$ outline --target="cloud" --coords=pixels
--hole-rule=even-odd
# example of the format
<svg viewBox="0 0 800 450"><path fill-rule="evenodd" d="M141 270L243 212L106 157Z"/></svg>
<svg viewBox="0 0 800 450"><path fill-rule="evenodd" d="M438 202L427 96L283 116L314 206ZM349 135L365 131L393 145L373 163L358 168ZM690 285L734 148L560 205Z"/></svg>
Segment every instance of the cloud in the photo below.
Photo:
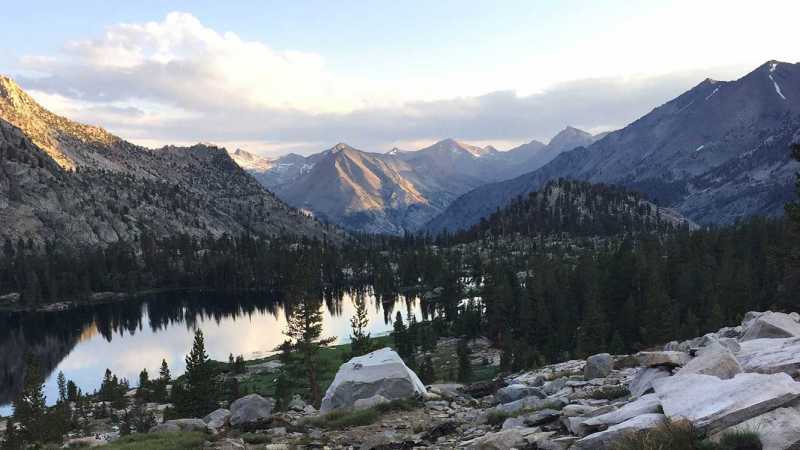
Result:
<svg viewBox="0 0 800 450"><path fill-rule="evenodd" d="M509 145L533 139L545 140L568 124L596 131L621 127L707 77L708 69L634 78L608 77L560 82L525 96L508 89L482 95L441 99L420 98L421 93L430 91L430 85L415 85L413 80L362 80L331 73L321 55L290 50L278 51L258 41L247 41L230 32L219 32L207 27L191 14L174 12L160 22L112 25L100 38L69 42L57 56L29 56L22 59L22 67L41 76L19 78L20 83L47 107L71 118L104 126L123 137L145 145L205 141L232 145L246 144L253 150L315 152L341 140L367 150L380 151L448 137L484 142L493 141ZM740 75L742 67L714 69L716 75Z"/></svg>

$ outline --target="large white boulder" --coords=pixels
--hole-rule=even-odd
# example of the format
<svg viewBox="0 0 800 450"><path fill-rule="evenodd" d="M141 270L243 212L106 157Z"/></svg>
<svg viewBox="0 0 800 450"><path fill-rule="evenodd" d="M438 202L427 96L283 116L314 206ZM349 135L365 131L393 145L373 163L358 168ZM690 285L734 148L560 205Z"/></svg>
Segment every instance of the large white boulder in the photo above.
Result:
<svg viewBox="0 0 800 450"><path fill-rule="evenodd" d="M743 335L740 340L745 341L756 339L769 338L783 338L800 337L800 324L797 319L797 314L792 314L778 313L767 311L749 320L745 318L744 326L745 330Z"/></svg>
<svg viewBox="0 0 800 450"><path fill-rule="evenodd" d="M638 432L654 428L662 424L665 419L665 415L653 413L641 415L616 425L609 427L607 430L589 435L577 441L569 450L600 450L613 448L614 444L624 437L632 433Z"/></svg>
<svg viewBox="0 0 800 450"><path fill-rule="evenodd" d="M698 355L676 372L675 376L691 374L703 374L715 376L722 379L729 379L742 372L742 368L730 349L715 341L698 350Z"/></svg>
<svg viewBox="0 0 800 450"><path fill-rule="evenodd" d="M712 433L737 424L771 410L782 406L800 397L800 384L784 373L770 375L750 373L741 373L730 379L724 380L711 375L691 374L658 379L653 384L655 392L661 403L664 414L671 419L686 419L701 431Z"/></svg>
<svg viewBox="0 0 800 450"><path fill-rule="evenodd" d="M784 372L794 377L800 370L800 338L794 338L772 339L768 338L749 340L741 343L739 351L736 356L744 371L770 374Z"/></svg>
<svg viewBox="0 0 800 450"><path fill-rule="evenodd" d="M389 400L401 399L425 394L426 390L424 385L413 371L408 368L398 354L389 348L384 348L362 356L354 358L341 366L323 398L320 410L322 414L341 408L352 408L357 400L370 398L379 395Z"/></svg>
<svg viewBox="0 0 800 450"><path fill-rule="evenodd" d="M712 437L712 440L716 440L727 432L757 432L761 441L764 450L783 450L800 448L800 406L794 403L789 407L778 408L729 428Z"/></svg>

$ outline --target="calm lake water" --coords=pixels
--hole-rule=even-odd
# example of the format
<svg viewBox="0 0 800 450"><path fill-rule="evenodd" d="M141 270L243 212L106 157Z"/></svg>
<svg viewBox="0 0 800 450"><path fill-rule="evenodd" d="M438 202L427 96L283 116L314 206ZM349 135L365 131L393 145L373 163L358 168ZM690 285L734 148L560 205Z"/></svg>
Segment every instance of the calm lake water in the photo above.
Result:
<svg viewBox="0 0 800 450"><path fill-rule="evenodd" d="M162 358L167 360L174 377L184 372L184 356L191 348L195 327L204 332L207 352L212 359L227 361L229 353L242 354L248 359L269 355L285 338L286 310L280 302L265 295L195 294L163 295L142 300L80 308L69 311L52 313L0 314L0 415L10 415L10 402L23 384L25 354L31 354L40 362L48 376L44 388L49 404L57 398L56 376L61 370L84 391L90 393L98 388L106 368L136 384L141 369L146 368L152 377L157 376ZM371 334L378 335L390 331L396 311L422 318L419 300L400 298L391 302L379 301L369 291L360 294L354 293L345 294L340 300L326 300L322 308L324 319L324 336L337 336L337 343L348 343L350 330L349 320L354 311L353 297L363 294L369 309Z"/></svg>

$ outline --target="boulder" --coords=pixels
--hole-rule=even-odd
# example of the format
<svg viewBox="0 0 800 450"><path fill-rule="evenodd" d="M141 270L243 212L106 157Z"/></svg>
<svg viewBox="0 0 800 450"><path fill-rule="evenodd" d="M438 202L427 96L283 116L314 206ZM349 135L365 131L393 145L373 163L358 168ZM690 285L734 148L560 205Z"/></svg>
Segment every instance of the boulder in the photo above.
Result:
<svg viewBox="0 0 800 450"><path fill-rule="evenodd" d="M305 410L307 406L306 402L298 395L296 393L291 400L288 405L288 409L291 410L301 412Z"/></svg>
<svg viewBox="0 0 800 450"><path fill-rule="evenodd" d="M664 414L644 414L608 428L607 430L589 435L577 441L570 449L573 450L599 450L610 449L623 437L629 434L654 428L660 425L664 422L665 418Z"/></svg>
<svg viewBox="0 0 800 450"><path fill-rule="evenodd" d="M224 427L231 415L231 413L229 410L220 408L210 413L202 419L205 424L212 430L216 431Z"/></svg>
<svg viewBox="0 0 800 450"><path fill-rule="evenodd" d="M718 342L722 345L726 347L733 353L737 353L742 349L740 344L737 339L731 338L723 337L718 339Z"/></svg>
<svg viewBox="0 0 800 450"><path fill-rule="evenodd" d="M408 368L398 354L389 348L384 348L362 356L353 358L340 367L333 381L327 390L321 405L320 412L325 414L336 409L352 407L357 400L364 399L379 395L389 400L393 400L424 395L426 390L424 385L413 371Z"/></svg>
<svg viewBox="0 0 800 450"><path fill-rule="evenodd" d="M504 431L506 429L517 428L522 428L526 427L525 423L523 419L518 417L513 417L505 420L501 427Z"/></svg>
<svg viewBox="0 0 800 450"><path fill-rule="evenodd" d="M529 446L545 441L555 433L549 432L542 432L537 428L510 428L493 433L489 433L474 439L459 444L457 448L464 448L472 450L505 450L513 448L529 448Z"/></svg>
<svg viewBox="0 0 800 450"><path fill-rule="evenodd" d="M784 373L770 375L750 373L741 373L730 379L724 380L710 375L690 374L659 379L653 383L656 394L661 403L664 414L671 419L687 419L701 432L712 433L737 424L789 403L800 397L800 384Z"/></svg>
<svg viewBox="0 0 800 450"><path fill-rule="evenodd" d="M188 418L184 419L180 419L170 420L152 427L149 431L151 433L176 432L207 432L208 428L206 424L202 419L196 418Z"/></svg>
<svg viewBox="0 0 800 450"><path fill-rule="evenodd" d="M647 394L636 400L624 405L619 409L597 416L590 418L583 423L583 426L596 429L600 429L621 423L641 415L659 413L661 408L660 402L658 398L655 394Z"/></svg>
<svg viewBox="0 0 800 450"><path fill-rule="evenodd" d="M568 378L559 378L552 381L545 383L542 387L542 392L548 396L553 395L557 393L565 387L568 381Z"/></svg>
<svg viewBox="0 0 800 450"><path fill-rule="evenodd" d="M442 384L437 384L429 385L427 389L429 393L437 395L442 398L449 400L453 400L461 398L464 398L464 394L460 391L465 387L461 384L453 383L446 383Z"/></svg>
<svg viewBox="0 0 800 450"><path fill-rule="evenodd" d="M534 396L540 398L544 398L547 396L538 388L521 384L513 384L499 389L498 390L495 395L496 399L501 403L506 403L527 397Z"/></svg>
<svg viewBox="0 0 800 450"><path fill-rule="evenodd" d="M598 408L593 406L580 404L570 404L563 407L561 411L564 416L569 417L587 416L594 412Z"/></svg>
<svg viewBox="0 0 800 450"><path fill-rule="evenodd" d="M498 405L491 409L498 412L512 414L524 410L535 410L547 408L555 409L559 409L566 405L565 401L561 399L540 399L536 397L529 397L507 403Z"/></svg>
<svg viewBox="0 0 800 450"><path fill-rule="evenodd" d="M704 347L698 350L697 356L690 361L676 372L675 376L691 374L702 374L715 376L722 379L729 379L742 372L741 366L731 351L720 343L715 341Z"/></svg>
<svg viewBox="0 0 800 450"><path fill-rule="evenodd" d="M559 418L561 414L559 411L552 409L544 409L525 415L519 417L522 418L525 425L531 427L539 426L548 423L552 422Z"/></svg>
<svg viewBox="0 0 800 450"><path fill-rule="evenodd" d="M726 429L711 438L716 442L725 432L741 432L756 431L759 435L764 450L783 450L800 448L800 406L793 402L793 406L778 408L761 415L752 418L740 424Z"/></svg>
<svg viewBox="0 0 800 450"><path fill-rule="evenodd" d="M607 353L603 353L590 356L586 361L586 365L584 369L584 375L586 379L605 378L610 374L613 368L614 361L611 355Z"/></svg>
<svg viewBox="0 0 800 450"><path fill-rule="evenodd" d="M547 380L545 376L539 373L533 372L529 372L516 377L512 379L512 384L522 384L537 387L542 387Z"/></svg>
<svg viewBox="0 0 800 450"><path fill-rule="evenodd" d="M691 357L688 353L677 351L656 351L652 352L640 352L635 355L642 367L656 367L660 366L671 367L679 367L688 363Z"/></svg>
<svg viewBox="0 0 800 450"><path fill-rule="evenodd" d="M653 390L652 384L654 380L670 376L671 372L668 368L662 367L646 367L641 369L640 369L631 381L628 386L632 398L637 398Z"/></svg>
<svg viewBox="0 0 800 450"><path fill-rule="evenodd" d="M744 333L740 340L745 341L756 339L771 338L783 338L800 337L800 324L793 315L768 311L750 320L745 319Z"/></svg>
<svg viewBox="0 0 800 450"><path fill-rule="evenodd" d="M784 338L782 339L758 339L742 342L741 347L736 356L744 371L749 372L755 372L768 374L784 372L794 377L800 370L800 338Z"/></svg>
<svg viewBox="0 0 800 450"><path fill-rule="evenodd" d="M233 402L230 407L231 414L229 418L229 422L232 427L239 427L243 425L264 421L270 418L272 414L273 402L271 399L265 398L257 394L250 394Z"/></svg>
<svg viewBox="0 0 800 450"><path fill-rule="evenodd" d="M366 398L362 398L358 399L353 403L352 408L358 410L371 408L381 404L391 402L387 398L381 395L376 395Z"/></svg>

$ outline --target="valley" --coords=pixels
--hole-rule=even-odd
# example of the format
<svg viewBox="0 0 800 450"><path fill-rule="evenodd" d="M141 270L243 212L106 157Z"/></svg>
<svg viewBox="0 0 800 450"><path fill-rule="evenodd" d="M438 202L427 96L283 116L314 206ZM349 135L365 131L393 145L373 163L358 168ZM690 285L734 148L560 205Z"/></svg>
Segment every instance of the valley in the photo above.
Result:
<svg viewBox="0 0 800 450"><path fill-rule="evenodd" d="M0 61L0 450L99 448L112 450L457 449L480 450L793 450L800 446L800 71L791 20L800 14L797 4L688 4L536 3L413 3L188 2L177 12L171 2L69 4L34 0L4 6L7 47Z"/></svg>

